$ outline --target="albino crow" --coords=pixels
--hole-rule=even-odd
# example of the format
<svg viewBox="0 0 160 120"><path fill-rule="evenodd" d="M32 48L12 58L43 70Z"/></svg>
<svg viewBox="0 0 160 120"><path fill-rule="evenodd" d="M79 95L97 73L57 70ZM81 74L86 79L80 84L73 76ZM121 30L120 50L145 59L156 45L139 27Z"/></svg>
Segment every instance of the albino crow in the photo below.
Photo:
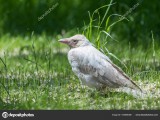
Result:
<svg viewBox="0 0 160 120"><path fill-rule="evenodd" d="M122 70L114 64L112 62L108 57L94 47L84 35L78 35L80 34L67 38L61 39L58 41L66 44L69 45L71 49L70 50L68 53L68 59L73 71L78 77L81 80L82 84L99 89L102 89L107 87L114 88L125 87L130 88L136 90L141 90Z"/></svg>

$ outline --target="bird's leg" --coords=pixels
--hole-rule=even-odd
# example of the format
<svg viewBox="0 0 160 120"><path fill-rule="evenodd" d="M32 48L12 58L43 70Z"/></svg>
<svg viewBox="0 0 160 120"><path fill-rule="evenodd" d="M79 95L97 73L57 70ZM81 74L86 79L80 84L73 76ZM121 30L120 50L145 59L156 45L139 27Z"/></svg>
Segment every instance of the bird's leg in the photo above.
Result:
<svg viewBox="0 0 160 120"><path fill-rule="evenodd" d="M106 88L106 86L103 86L96 89L99 91L104 91Z"/></svg>

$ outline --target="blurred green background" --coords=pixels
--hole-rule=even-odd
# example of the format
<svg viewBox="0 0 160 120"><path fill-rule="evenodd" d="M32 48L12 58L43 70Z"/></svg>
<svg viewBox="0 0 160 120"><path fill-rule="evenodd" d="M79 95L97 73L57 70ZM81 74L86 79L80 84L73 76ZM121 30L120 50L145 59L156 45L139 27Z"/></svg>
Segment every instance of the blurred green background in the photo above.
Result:
<svg viewBox="0 0 160 120"><path fill-rule="evenodd" d="M7 33L10 33L11 35L15 35L19 34L24 35L33 31L36 34L40 34L44 32L51 35L56 34L61 34L62 31L68 31L73 29L82 28L84 25L89 23L89 18L88 11L91 13L96 9L104 5L109 4L110 0L84 0L86 1L78 0L15 0L17 1L11 0L0 0L0 35ZM136 4L139 3L139 6L134 9L131 13L126 16L129 21L125 20L117 24L114 28L114 33L118 36L120 40L128 40L132 43L136 43L139 39L144 42L149 42L148 38L151 38L151 29L153 32L155 38L159 38L160 28L159 12L160 10L160 1L156 0L149 1L145 0L114 0L113 3L115 3L110 9L108 15L114 14L118 14L123 15L131 8ZM41 17L50 8L58 3L52 11L45 16L42 20L38 21L38 17ZM100 15L104 15L107 8L100 10ZM116 20L117 18L112 17L111 20L112 21Z"/></svg>

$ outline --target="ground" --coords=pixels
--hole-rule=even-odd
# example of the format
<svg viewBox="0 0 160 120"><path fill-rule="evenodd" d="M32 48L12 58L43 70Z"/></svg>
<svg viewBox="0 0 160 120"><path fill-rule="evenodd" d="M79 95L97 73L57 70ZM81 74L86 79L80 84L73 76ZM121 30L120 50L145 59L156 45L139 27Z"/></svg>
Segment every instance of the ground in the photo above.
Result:
<svg viewBox="0 0 160 120"><path fill-rule="evenodd" d="M37 110L44 109L73 109L71 110L80 109L97 109L103 109L107 110L118 109L132 110L134 109L139 110L143 110L160 109L160 71L160 62L159 64L160 56L160 48L157 47L153 49L151 44L147 49L143 49L141 45L135 46L130 46L130 44L126 42L118 42L112 41L107 43L106 46L108 50L121 60L122 64L116 59L108 54L111 60L123 69L133 80L133 81L149 94L147 97L136 98L126 93L122 92L118 92L115 90L108 90L104 92L91 89L87 87L83 87L80 83L78 79L73 73L67 59L67 51L70 49L66 46L58 43L58 39L62 36L56 36L39 35L41 36L36 35L28 36L30 35L22 36L13 36L6 34L0 38L0 109L12 109L10 110L26 109L30 110L31 109ZM126 66L124 68L123 62ZM152 53L155 51L155 54Z"/></svg>

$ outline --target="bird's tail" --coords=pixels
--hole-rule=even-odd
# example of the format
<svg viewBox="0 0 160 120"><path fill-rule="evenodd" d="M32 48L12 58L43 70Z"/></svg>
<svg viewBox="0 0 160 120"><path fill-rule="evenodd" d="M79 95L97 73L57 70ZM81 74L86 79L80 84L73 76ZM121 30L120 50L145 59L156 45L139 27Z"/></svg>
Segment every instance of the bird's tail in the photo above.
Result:
<svg viewBox="0 0 160 120"><path fill-rule="evenodd" d="M145 92L137 85L136 86L136 82L135 84L132 80L130 80L131 84L130 83L128 87L130 87L132 89L137 90L143 93Z"/></svg>
<svg viewBox="0 0 160 120"><path fill-rule="evenodd" d="M126 87L122 87L124 88L119 88L118 91L126 93L131 95L135 97L136 98L145 98L143 97L147 96L147 94L143 92L139 91L141 90L139 88L138 90L134 88L135 89L133 89Z"/></svg>

